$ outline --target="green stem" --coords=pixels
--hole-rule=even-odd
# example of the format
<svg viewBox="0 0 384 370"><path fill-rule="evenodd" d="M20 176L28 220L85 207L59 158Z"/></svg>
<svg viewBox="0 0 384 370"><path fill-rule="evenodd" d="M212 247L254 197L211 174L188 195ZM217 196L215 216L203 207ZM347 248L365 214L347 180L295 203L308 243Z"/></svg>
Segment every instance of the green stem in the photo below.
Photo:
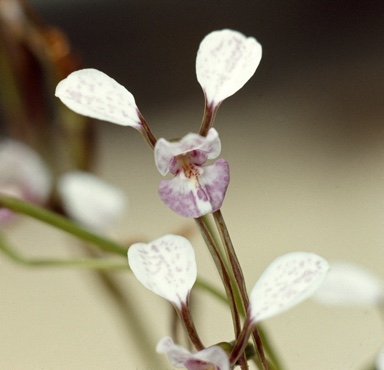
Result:
<svg viewBox="0 0 384 370"><path fill-rule="evenodd" d="M229 276L227 270L223 261L216 245L202 217L195 220L199 227L201 234L203 237L210 252L220 276L223 283L231 310L235 331L237 334L240 330L240 322L238 314L236 310L235 298Z"/></svg>
<svg viewBox="0 0 384 370"><path fill-rule="evenodd" d="M150 336L152 330L148 330L148 322L144 319L140 308L137 304L134 295L130 295L125 286L121 286L120 281L106 271L94 271L95 275L105 289L105 291L114 301L119 314L124 319L125 331L128 335L134 334L136 350L141 353L141 358L147 362L149 368L157 368L159 364L159 359L152 356L148 356L148 353L154 346L153 340ZM94 256L97 254L92 250L87 250L90 256Z"/></svg>
<svg viewBox="0 0 384 370"><path fill-rule="evenodd" d="M249 300L245 284L244 276L232 242L227 228L223 217L220 210L219 210L215 212L214 211L213 216L218 230L223 243L226 254L227 259L228 259L232 274L234 277L234 288L236 293L240 295L242 304L242 308L244 312L247 312L249 304ZM260 336L256 327L255 326L252 334L260 361L263 369L268 370L269 366L264 351L262 342Z"/></svg>
<svg viewBox="0 0 384 370"><path fill-rule="evenodd" d="M212 285L203 279L199 278L198 277L195 283L195 287L199 288L200 289L209 293L217 299L223 303L228 304L228 300L224 293L223 293Z"/></svg>
<svg viewBox="0 0 384 370"><path fill-rule="evenodd" d="M103 270L115 271L120 270L129 270L128 264L119 263L97 258L90 258L68 259L52 259L30 258L26 257L9 247L3 238L0 235L0 250L4 252L7 256L15 262L30 267L55 267L78 268L86 269Z"/></svg>
<svg viewBox="0 0 384 370"><path fill-rule="evenodd" d="M225 250L226 256L228 260L233 273L234 278L236 283L236 287L242 299L244 313L247 309L249 301L246 288L244 276L232 242L227 228L223 217L220 210L215 212L214 211L213 216L218 230Z"/></svg>
<svg viewBox="0 0 384 370"><path fill-rule="evenodd" d="M125 256L127 253L127 249L116 243L102 236L93 233L79 226L65 217L38 206L19 199L0 194L0 208L8 208L14 212L23 214L46 223L75 236L82 240L95 244L96 246L105 251Z"/></svg>
<svg viewBox="0 0 384 370"><path fill-rule="evenodd" d="M269 359L269 369L272 370L283 370L283 366L279 358L279 357L274 349L275 348L271 343L262 325L258 324L257 326L258 332L261 338L263 344L263 348Z"/></svg>
<svg viewBox="0 0 384 370"><path fill-rule="evenodd" d="M210 252L220 276L225 289L231 312L236 336L237 337L241 330L240 323L239 313L236 308L235 296L232 287L231 280L224 262L211 234L208 229L207 226L202 217L195 219L195 220Z"/></svg>

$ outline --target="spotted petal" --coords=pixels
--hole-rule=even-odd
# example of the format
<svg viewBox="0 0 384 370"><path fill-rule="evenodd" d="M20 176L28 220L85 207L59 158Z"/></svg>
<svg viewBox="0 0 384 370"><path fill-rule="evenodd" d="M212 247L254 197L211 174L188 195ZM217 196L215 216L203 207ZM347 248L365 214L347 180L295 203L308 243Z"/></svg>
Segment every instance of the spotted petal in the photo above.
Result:
<svg viewBox="0 0 384 370"><path fill-rule="evenodd" d="M206 154L203 158L195 158L195 162L200 165L204 163L208 159L214 159L221 153L221 142L219 138L218 133L214 128L211 128L206 137L193 133L188 134L179 141L175 142L170 142L162 138L157 141L154 151L156 165L159 171L162 175L166 175L169 171L171 166L171 162L173 158L179 155L188 153L189 152L198 152Z"/></svg>
<svg viewBox="0 0 384 370"><path fill-rule="evenodd" d="M162 353L166 353L172 365L178 368L185 368L189 370L229 370L230 366L228 358L224 350L218 346L213 346L192 354L181 346L174 344L173 340L169 337L164 337L158 344L156 348L157 352Z"/></svg>
<svg viewBox="0 0 384 370"><path fill-rule="evenodd" d="M317 290L313 298L320 303L332 305L348 305L359 306L372 305L384 300L384 283L370 272L358 266L348 263L340 263L331 263L331 268L325 280L318 291Z"/></svg>
<svg viewBox="0 0 384 370"><path fill-rule="evenodd" d="M182 171L171 180L164 180L160 182L158 190L160 197L165 204L175 212L185 217L192 218L196 218L218 210L222 205L230 179L229 172L229 164L223 159L219 159L212 165L198 168L200 174L197 179L189 179Z"/></svg>
<svg viewBox="0 0 384 370"><path fill-rule="evenodd" d="M77 222L87 228L102 233L107 232L122 216L127 204L127 199L124 193L119 189L109 184L96 176L86 172L78 171L73 171L60 176L58 183L58 191L62 199L64 208L68 215Z"/></svg>
<svg viewBox="0 0 384 370"><path fill-rule="evenodd" d="M225 99L238 91L253 75L260 62L262 54L262 47L254 38L245 36L239 32L227 29L219 31L215 31L207 35L201 43L197 54L196 65L196 70L197 78L205 94L208 104L217 105Z"/></svg>
<svg viewBox="0 0 384 370"><path fill-rule="evenodd" d="M181 308L182 303L186 303L187 298L197 276L197 271L193 247L187 239L183 237L169 234L155 240L148 244L142 243L133 244L128 250L128 261L131 269L136 277L145 287Z"/></svg>
<svg viewBox="0 0 384 370"><path fill-rule="evenodd" d="M292 252L279 257L271 263L263 273L251 292L249 316L252 322L258 322L281 313L300 303L307 298L317 290L323 281L329 269L329 264L321 257L315 254L303 252Z"/></svg>
<svg viewBox="0 0 384 370"><path fill-rule="evenodd" d="M69 108L79 114L125 126L130 126L140 130L141 124L137 107L133 95L121 85L104 73L94 69L84 69L72 73L57 85L55 95Z"/></svg>

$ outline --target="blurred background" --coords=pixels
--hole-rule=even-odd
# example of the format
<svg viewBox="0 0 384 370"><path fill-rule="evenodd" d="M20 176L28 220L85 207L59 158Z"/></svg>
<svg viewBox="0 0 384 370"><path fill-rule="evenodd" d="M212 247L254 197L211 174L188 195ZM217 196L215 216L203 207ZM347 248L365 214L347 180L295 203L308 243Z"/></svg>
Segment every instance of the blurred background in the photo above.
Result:
<svg viewBox="0 0 384 370"><path fill-rule="evenodd" d="M223 144L222 155L231 165L231 183L222 209L250 289L266 265L280 254L295 250L313 251L331 261L344 260L360 264L384 279L384 100L384 1L271 1L217 0L213 1L29 0L30 4L47 24L58 28L66 34L83 67L97 68L117 80L135 96L137 104L156 136L170 139L198 130L203 112L203 95L195 77L195 56L200 42L206 34L216 29L231 28L256 38L263 46L263 59L253 78L235 95L222 104L215 123ZM15 265L4 258L0 258L0 369L116 369L155 370L171 369L163 357L154 355L154 345L163 336L170 334L171 311L165 302L146 291L128 273L115 276L126 288L127 297L138 317L135 323L151 337L151 344L141 352L135 344L135 328L127 326L124 315L91 272L57 269L29 269ZM384 343L383 322L375 308L328 308L310 301L264 324L288 369L361 369L372 361ZM114 232L114 237L123 242L134 239L152 240L166 233L190 227L198 261L199 273L214 283L219 283L207 253L192 221L182 219L165 208L157 196L157 185L161 177L156 171L151 152L135 130L95 121L94 171L104 179L125 190L130 202L128 213ZM7 237L20 249L32 255L69 256L77 253L77 241L31 219L24 219L6 230ZM206 344L232 339L230 317L225 307L202 292L194 296L198 331ZM147 361L153 354L157 367ZM2 131L6 136L9 130L3 125Z"/></svg>

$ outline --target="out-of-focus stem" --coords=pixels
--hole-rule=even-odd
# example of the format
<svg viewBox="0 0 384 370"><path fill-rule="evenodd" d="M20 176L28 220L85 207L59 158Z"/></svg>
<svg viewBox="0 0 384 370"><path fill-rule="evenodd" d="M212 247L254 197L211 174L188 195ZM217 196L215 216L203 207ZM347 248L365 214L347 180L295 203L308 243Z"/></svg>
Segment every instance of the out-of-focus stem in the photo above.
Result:
<svg viewBox="0 0 384 370"><path fill-rule="evenodd" d="M68 219L58 214L38 206L19 199L0 194L0 208L7 208L17 213L20 213L32 217L69 233L83 240L94 244L104 251L126 256L127 250L120 245L102 236L93 233L77 225Z"/></svg>
<svg viewBox="0 0 384 370"><path fill-rule="evenodd" d="M128 264L119 263L106 260L107 259L89 258L67 259L55 259L33 258L28 258L17 252L9 246L0 235L0 250L2 251L10 258L14 261L25 266L32 267L55 267L70 268L91 269L96 270L121 271L125 271L129 270Z"/></svg>

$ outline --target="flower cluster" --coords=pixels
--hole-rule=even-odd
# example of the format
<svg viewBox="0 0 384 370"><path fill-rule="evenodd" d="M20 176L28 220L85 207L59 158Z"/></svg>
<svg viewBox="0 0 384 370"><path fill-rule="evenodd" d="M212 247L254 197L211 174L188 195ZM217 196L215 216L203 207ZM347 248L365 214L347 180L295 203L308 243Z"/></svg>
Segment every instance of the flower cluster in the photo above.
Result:
<svg viewBox="0 0 384 370"><path fill-rule="evenodd" d="M170 302L174 307L196 351L192 353L174 343L171 338L165 337L158 344L156 351L167 354L172 365L193 370L215 369L228 370L239 364L243 370L248 368L246 350L249 339L253 338L256 352L263 369L269 369L257 329L258 323L286 311L304 300L317 290L328 272L328 263L318 255L305 252L292 252L278 258L264 271L248 297L239 263L220 212L229 183L229 165L225 159L219 159L209 165L205 162L218 158L221 151L221 142L217 131L212 127L217 110L224 100L235 93L251 78L259 64L262 52L260 44L253 37L247 37L236 31L226 29L213 32L206 36L201 43L196 57L196 75L205 96L205 111L199 132L188 134L178 141L171 142L163 138L156 140L136 104L133 95L109 76L94 69L84 69L71 74L57 86L56 95L71 109L80 114L126 126L130 126L138 130L153 150L156 166L161 175L171 174L173 178L161 181L158 188L159 196L168 207L182 216L195 219L217 266L224 285L234 324L235 340L232 344L205 346L199 336L194 324L190 307L190 293L197 277L197 269L193 247L187 239L181 236L169 234L148 243L135 243L128 248L128 261L133 274L147 288ZM226 252L226 259L220 251L219 247L203 216L213 214L221 239L222 247ZM241 319L241 311L245 312L245 318Z"/></svg>
<svg viewBox="0 0 384 370"><path fill-rule="evenodd" d="M170 142L163 138L156 140L136 105L133 95L126 89L104 73L94 69L84 69L71 74L57 85L56 94L70 109L80 114L137 129L154 149L155 161L159 172L164 176L169 172L174 175L174 179L162 181L159 186L159 195L168 207L185 217L196 218L215 211L221 207L229 182L229 165L224 159L220 159L211 165L203 166L207 160L216 158L220 154L221 144L217 131L211 128L215 114L222 101L240 89L253 75L261 59L261 45L253 38L248 38L238 32L229 30L211 32L201 43L196 60L196 75L205 95L205 111L204 118L199 134L188 134L178 142Z"/></svg>
<svg viewBox="0 0 384 370"><path fill-rule="evenodd" d="M176 141L154 136L131 92L103 72L90 68L74 71L80 66L65 37L55 29L41 23L30 8L26 9L22 0L0 1L0 33L5 44L1 49L6 68L1 68L3 94L0 103L5 113L6 132L14 138L24 138L25 144L12 139L0 140L0 252L23 266L51 266L74 267L103 271L100 283L105 285L120 308L125 304L130 313L125 318L133 321L138 319L128 305L136 299L123 300L122 286L104 271L126 271L147 289L164 299L173 311L171 333L163 333L162 339L157 338L156 353L165 354L173 367L191 370L248 370L250 360L259 370L282 369L282 363L269 340L268 328L264 322L296 306L308 298L322 305L354 307L366 314L367 309L374 309L384 318L384 280L358 265L345 262L329 263L317 254L300 251L292 251L276 258L261 272L255 273L256 283L249 288L221 210L231 179L229 164L221 155L221 138L214 124L217 112L224 100L236 93L248 82L258 68L262 55L262 47L256 39L230 29L211 32L201 42L196 55L195 73L204 95L204 112L200 126ZM163 203L172 211L188 219L188 229L182 228L177 236L172 231L148 243L127 239L120 243L108 237L128 205L125 193L89 172L94 143L88 117L131 127L138 131L153 152L155 165L162 178L158 185L158 194ZM8 240L8 226L20 219L16 214L22 214L47 224L78 238L77 248L84 249L80 257L58 258L37 258L12 248L12 237ZM193 306L198 289L203 290L226 304L232 320L233 335L217 343L208 343L195 324ZM199 231L216 269L212 275L221 278L221 289L198 275L195 249L186 237L194 231ZM384 370L384 342L380 338L365 369ZM65 151L60 152L60 167L51 152L52 146L43 147L52 137ZM248 236L253 246L243 245L251 254L248 259L259 259L264 250L257 249L254 236ZM141 326L133 335L149 352L146 328ZM159 359L147 355L148 369L160 368ZM66 76L57 86L56 95L66 107L57 100L53 104L52 84ZM57 142L57 127L64 138ZM183 327L185 336L180 336L178 323ZM357 342L361 344L363 336L353 335ZM68 161L61 156L65 152L69 153ZM55 119L55 128L51 130L51 119ZM62 165L70 167L63 174Z"/></svg>

